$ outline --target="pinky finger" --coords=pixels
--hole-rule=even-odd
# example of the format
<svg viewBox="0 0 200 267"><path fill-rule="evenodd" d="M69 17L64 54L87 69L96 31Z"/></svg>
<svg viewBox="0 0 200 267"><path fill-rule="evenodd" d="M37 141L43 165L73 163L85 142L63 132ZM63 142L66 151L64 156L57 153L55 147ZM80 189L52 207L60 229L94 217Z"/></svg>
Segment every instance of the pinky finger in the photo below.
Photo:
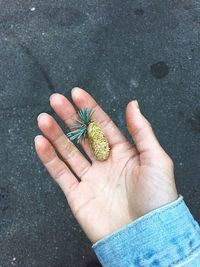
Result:
<svg viewBox="0 0 200 267"><path fill-rule="evenodd" d="M71 190L72 191L79 184L78 180L76 178L70 170L66 165L57 155L54 149L50 143L46 138L41 135L37 135L35 139L35 148L38 156L50 174L59 185L67 198L67 196Z"/></svg>

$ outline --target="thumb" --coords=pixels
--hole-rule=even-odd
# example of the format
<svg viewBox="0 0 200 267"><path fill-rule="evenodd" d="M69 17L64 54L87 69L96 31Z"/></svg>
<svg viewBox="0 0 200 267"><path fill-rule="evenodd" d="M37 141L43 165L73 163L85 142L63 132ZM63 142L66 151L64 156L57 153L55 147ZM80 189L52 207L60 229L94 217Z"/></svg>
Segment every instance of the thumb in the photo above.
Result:
<svg viewBox="0 0 200 267"><path fill-rule="evenodd" d="M150 124L145 117L141 114L138 103L135 99L134 101L129 102L129 103L126 108L126 118L127 126L128 130L132 137L136 145L137 149L140 153L149 152L153 154L162 150L162 149L154 133Z"/></svg>

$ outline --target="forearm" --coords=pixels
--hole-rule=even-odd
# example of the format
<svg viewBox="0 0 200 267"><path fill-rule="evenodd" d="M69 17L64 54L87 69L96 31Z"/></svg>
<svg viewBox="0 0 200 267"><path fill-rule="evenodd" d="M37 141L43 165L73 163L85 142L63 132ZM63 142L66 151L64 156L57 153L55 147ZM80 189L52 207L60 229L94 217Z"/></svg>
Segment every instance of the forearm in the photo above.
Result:
<svg viewBox="0 0 200 267"><path fill-rule="evenodd" d="M182 197L178 197L180 198L172 203L151 212L109 236L95 243L93 247L100 261L104 267L122 267L145 266L161 266L165 267L170 266L200 266L200 230L199 226L192 216L185 204Z"/></svg>

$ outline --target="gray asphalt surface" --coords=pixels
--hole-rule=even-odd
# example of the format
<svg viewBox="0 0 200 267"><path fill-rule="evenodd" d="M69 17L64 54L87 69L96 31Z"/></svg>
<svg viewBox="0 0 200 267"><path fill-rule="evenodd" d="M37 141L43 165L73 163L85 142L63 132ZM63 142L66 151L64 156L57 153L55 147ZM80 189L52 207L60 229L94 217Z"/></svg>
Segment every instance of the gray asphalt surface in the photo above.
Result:
<svg viewBox="0 0 200 267"><path fill-rule="evenodd" d="M59 92L69 97L71 88L78 86L85 88L93 95L121 129L127 134L124 111L127 103L134 98L137 98L143 112L150 121L162 145L174 160L177 186L196 218L200 222L200 182L200 155L200 53L199 37L200 31L200 2L192 0L154 0L150 1L128 0L100 0L37 1L25 0L0 0L0 152L0 267L18 266L23 267L91 267L100 266L92 250L89 242L73 217L62 193L50 177L37 158L33 146L34 137L38 133L36 119L39 112L53 113L49 106L49 96L54 92Z"/></svg>

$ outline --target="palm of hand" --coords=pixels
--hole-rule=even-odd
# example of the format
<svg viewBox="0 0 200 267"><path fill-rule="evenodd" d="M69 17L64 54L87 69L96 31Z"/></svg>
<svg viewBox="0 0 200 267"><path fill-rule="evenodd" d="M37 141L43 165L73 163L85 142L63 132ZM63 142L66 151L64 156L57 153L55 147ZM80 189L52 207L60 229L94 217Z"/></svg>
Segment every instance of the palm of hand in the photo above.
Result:
<svg viewBox="0 0 200 267"><path fill-rule="evenodd" d="M94 242L110 234L150 211L172 201L177 198L177 194L174 182L172 161L159 145L149 125L144 117L135 109L132 114L127 111L127 122L129 131L134 138L137 148L128 142L115 127L113 123L109 121L105 123L106 119L99 118L109 138L109 131L112 138L110 141L112 145L110 156L108 160L104 162L95 161L87 144L82 146L92 161L92 165L82 168L80 178L80 182L73 180L67 183L62 177L66 175L62 168L55 174L55 170L56 166L51 166L52 161L55 161L54 157L49 155L51 159L47 161L47 150L49 150L46 142L46 149L42 151L41 143L36 144L36 149L39 156L53 177L57 179L67 198L70 207L76 218L91 241ZM100 109L89 95L85 91L80 90L89 97L86 100L95 106L97 110ZM48 136L47 127L41 124L40 128L51 141L53 136ZM63 112L54 106L54 109L61 118L65 117ZM129 116L134 115L134 111L136 119L142 117L134 124ZM82 106L81 97L76 103L78 106ZM60 147L65 145L63 140L60 141ZM70 148L67 153L77 151ZM69 120L65 119L63 120L70 124ZM113 138L112 131L116 133Z"/></svg>
<svg viewBox="0 0 200 267"><path fill-rule="evenodd" d="M112 150L112 158L105 162L95 162L91 168L84 174L81 181L78 186L75 186L74 190L72 189L68 196L68 202L75 216L86 233L93 242L125 225L135 219L135 215L132 207L129 207L130 192L128 190L129 184L132 184L133 177L132 168L136 164L136 160L134 150L129 148L132 146L125 144L120 149L121 154L117 155ZM99 225L102 227L95 227ZM129 150L126 151L127 147Z"/></svg>
<svg viewBox="0 0 200 267"><path fill-rule="evenodd" d="M126 143L122 145L118 151L112 151L113 157L105 162L96 162L84 175L78 186L69 193L68 200L69 204L75 216L86 233L89 238L94 242L130 223L136 219L152 210L157 208L171 201L171 197L174 190L173 185L169 186L173 176L172 170L169 161L169 166L161 169L160 165L155 166L141 165L139 157L134 148L131 144ZM95 227L99 225L101 227Z"/></svg>

